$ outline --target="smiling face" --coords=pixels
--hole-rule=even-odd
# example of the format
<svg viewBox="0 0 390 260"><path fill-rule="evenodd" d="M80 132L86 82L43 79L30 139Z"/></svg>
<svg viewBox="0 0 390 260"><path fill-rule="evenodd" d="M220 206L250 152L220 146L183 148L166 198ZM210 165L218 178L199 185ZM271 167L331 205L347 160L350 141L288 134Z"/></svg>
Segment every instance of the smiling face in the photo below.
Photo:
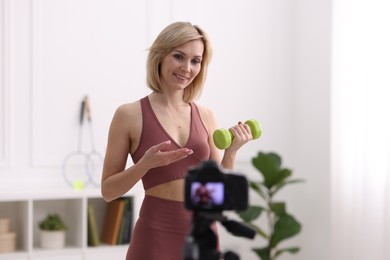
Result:
<svg viewBox="0 0 390 260"><path fill-rule="evenodd" d="M194 40L186 43L175 48L169 53L165 56L161 63L160 71L161 79L162 86L161 87L164 91L168 91L183 90L190 84L199 73L201 69L201 65L202 57L204 49L204 45L202 40Z"/></svg>

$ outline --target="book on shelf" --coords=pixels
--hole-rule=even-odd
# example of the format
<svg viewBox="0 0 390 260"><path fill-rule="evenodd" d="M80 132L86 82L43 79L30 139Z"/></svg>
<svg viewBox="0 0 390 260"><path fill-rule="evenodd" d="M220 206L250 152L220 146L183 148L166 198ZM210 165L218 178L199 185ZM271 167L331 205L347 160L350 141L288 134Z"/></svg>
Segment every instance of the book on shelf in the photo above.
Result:
<svg viewBox="0 0 390 260"><path fill-rule="evenodd" d="M120 230L121 222L122 219L125 206L125 201L123 198L119 198L110 202L108 202L106 206L105 217L102 232L101 241L104 243L112 245L116 245L117 243Z"/></svg>
<svg viewBox="0 0 390 260"><path fill-rule="evenodd" d="M93 206L91 203L88 203L88 208L87 212L88 218L88 246L98 246L100 245L100 241L98 232L95 214Z"/></svg>
<svg viewBox="0 0 390 260"><path fill-rule="evenodd" d="M132 230L132 217L133 211L132 202L131 198L125 198L125 207L124 209L120 227L120 231L118 237L117 244L127 244L130 242Z"/></svg>
<svg viewBox="0 0 390 260"><path fill-rule="evenodd" d="M128 198L129 201L127 209L127 213L126 220L124 228L125 231L123 239L123 243L127 244L130 243L131 239L133 224L133 206L132 199Z"/></svg>

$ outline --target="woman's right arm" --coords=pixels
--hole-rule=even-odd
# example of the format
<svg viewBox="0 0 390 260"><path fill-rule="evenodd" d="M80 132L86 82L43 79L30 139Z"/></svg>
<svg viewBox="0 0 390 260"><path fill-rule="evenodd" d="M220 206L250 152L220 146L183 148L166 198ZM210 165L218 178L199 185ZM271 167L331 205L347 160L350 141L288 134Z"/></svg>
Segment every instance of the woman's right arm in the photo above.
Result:
<svg viewBox="0 0 390 260"><path fill-rule="evenodd" d="M132 105L123 105L116 110L110 125L107 144L107 148L104 160L102 177L101 190L103 198L107 201L113 200L121 196L131 189L142 177L146 173L148 169L141 164L136 164L125 170L128 155L131 143L130 134L130 124L129 119L131 118L129 110Z"/></svg>
<svg viewBox="0 0 390 260"><path fill-rule="evenodd" d="M131 106L125 105L118 108L113 117L110 127L108 137L107 148L104 161L102 177L101 190L102 195L105 201L111 201L122 196L130 190L151 168L164 166L184 158L193 152L189 149L185 148L167 151L163 151L170 145L170 141L163 142L148 149L143 156L137 163L126 169L126 164L131 145L132 136L136 135L130 126L134 123L134 114Z"/></svg>

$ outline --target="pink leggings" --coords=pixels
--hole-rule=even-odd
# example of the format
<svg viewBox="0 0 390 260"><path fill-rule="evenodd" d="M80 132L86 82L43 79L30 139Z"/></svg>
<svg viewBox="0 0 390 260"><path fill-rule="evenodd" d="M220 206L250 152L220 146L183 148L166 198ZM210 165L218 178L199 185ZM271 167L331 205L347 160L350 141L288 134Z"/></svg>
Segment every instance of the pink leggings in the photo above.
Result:
<svg viewBox="0 0 390 260"><path fill-rule="evenodd" d="M139 218L137 221L132 234L131 242L127 251L126 260L182 260L183 258L183 248L185 244L185 237L190 233L192 212L185 209L184 202L173 201L150 196L145 196L140 211Z"/></svg>

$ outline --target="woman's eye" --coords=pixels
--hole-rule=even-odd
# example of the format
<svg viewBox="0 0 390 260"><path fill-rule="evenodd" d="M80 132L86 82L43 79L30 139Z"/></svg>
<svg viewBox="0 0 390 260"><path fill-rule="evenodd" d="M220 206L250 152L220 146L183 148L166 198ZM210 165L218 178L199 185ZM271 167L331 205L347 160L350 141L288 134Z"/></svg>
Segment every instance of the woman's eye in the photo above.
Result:
<svg viewBox="0 0 390 260"><path fill-rule="evenodd" d="M183 59L183 56L180 54L174 54L174 57L179 60Z"/></svg>
<svg viewBox="0 0 390 260"><path fill-rule="evenodd" d="M192 60L192 63L196 65L196 64L200 64L202 62L198 59L194 59L196 60Z"/></svg>

